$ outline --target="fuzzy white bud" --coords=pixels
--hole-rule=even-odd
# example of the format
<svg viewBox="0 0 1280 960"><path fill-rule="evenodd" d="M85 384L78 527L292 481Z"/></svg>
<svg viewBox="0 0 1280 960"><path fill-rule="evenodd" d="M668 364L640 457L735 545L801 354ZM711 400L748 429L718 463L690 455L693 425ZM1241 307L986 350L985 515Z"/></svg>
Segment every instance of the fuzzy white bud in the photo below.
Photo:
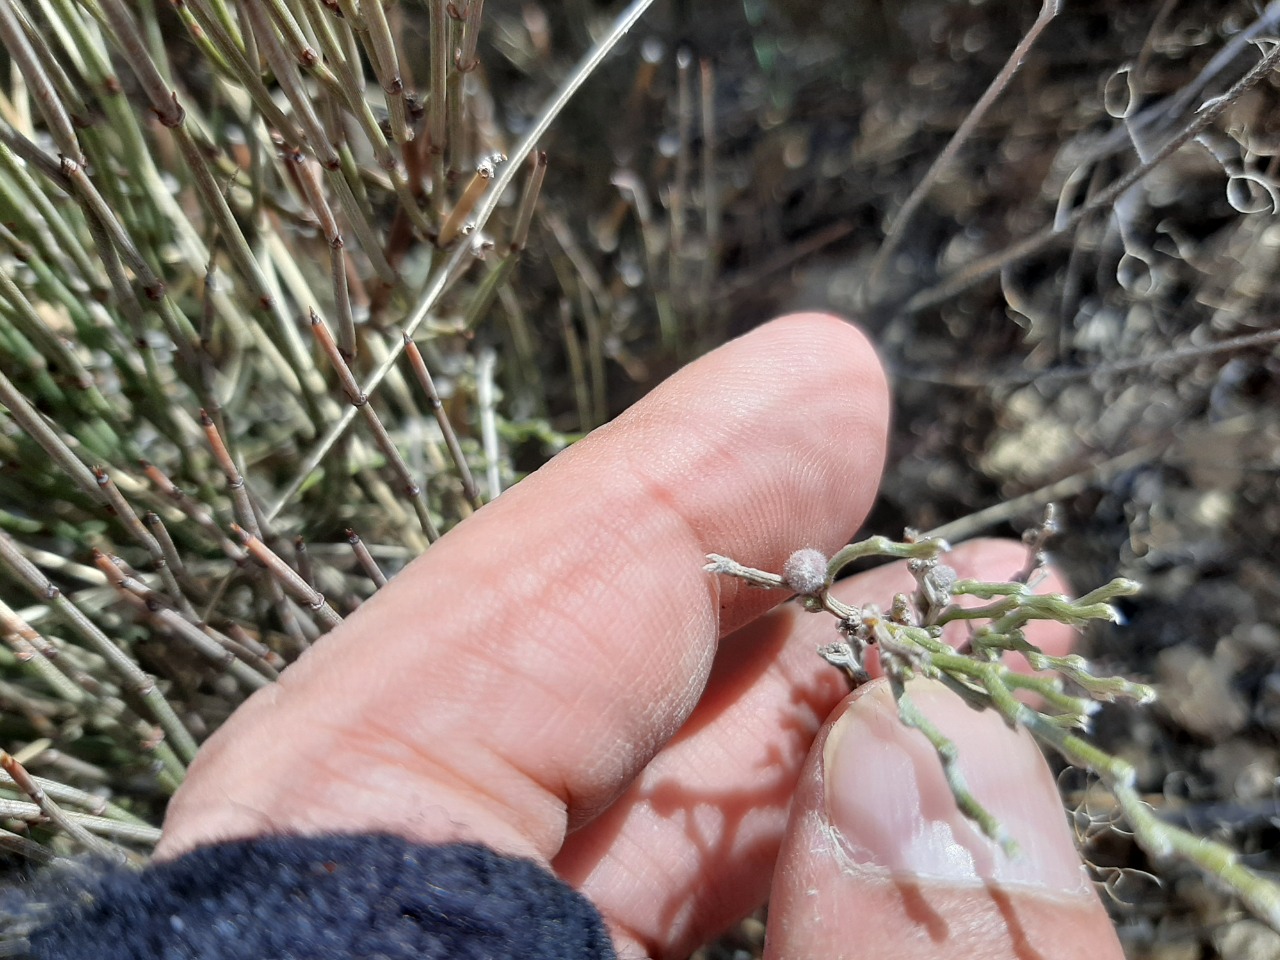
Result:
<svg viewBox="0 0 1280 960"><path fill-rule="evenodd" d="M804 548L794 552L784 564L782 572L783 581L789 589L802 596L812 596L823 590L827 585L828 558L819 550L811 548Z"/></svg>
<svg viewBox="0 0 1280 960"><path fill-rule="evenodd" d="M939 609L946 606L952 600L952 588L958 579L958 575L954 569L944 564L935 564L922 576L921 585L927 604Z"/></svg>

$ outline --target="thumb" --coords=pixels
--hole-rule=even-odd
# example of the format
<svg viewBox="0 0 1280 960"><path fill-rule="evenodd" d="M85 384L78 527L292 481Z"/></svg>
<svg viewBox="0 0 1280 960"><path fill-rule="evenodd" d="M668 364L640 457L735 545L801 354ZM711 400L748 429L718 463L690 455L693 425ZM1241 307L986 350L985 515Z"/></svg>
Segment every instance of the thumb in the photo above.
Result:
<svg viewBox="0 0 1280 960"><path fill-rule="evenodd" d="M940 684L915 682L908 689L924 713L956 743L966 784L1018 844L1019 852L1010 858L958 811L934 749L920 732L902 726L887 682L878 681L862 687L838 707L814 743L801 778L776 871L770 903L766 956L775 960L890 960L1034 958L1106 960L1123 957L1115 932L1080 863L1051 772L1029 734L1012 732L993 712L976 713Z"/></svg>

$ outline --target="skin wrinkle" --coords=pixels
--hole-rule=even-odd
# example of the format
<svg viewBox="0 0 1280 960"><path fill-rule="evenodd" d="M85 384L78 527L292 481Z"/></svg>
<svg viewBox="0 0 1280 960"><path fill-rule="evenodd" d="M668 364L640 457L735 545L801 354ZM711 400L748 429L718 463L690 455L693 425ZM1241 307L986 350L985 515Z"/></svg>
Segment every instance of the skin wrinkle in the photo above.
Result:
<svg viewBox="0 0 1280 960"><path fill-rule="evenodd" d="M760 399L767 391L740 390L741 380L759 380L759 362L742 361L721 377L715 404L724 404L734 415L721 418L714 431L698 438L704 446L717 447L752 472L758 472L751 455L757 443L751 425L759 411L776 409L797 410L812 405L813 394L822 387L812 382L808 361L801 363L782 344L769 360L777 368L768 379L775 392L785 391L788 396L766 402ZM832 512L820 508L823 498L797 497L787 489L801 489L810 476L819 476L836 463L847 463L842 446L829 434L829 418L807 420L798 418L778 444L788 473L768 472L769 485L752 498L750 507L758 512L766 502L775 509L752 533L778 537L776 516L819 516L829 525ZM836 397L846 409L840 411L839 419L854 421L856 434L878 436L886 414L882 405L868 404L845 384L833 383L827 398ZM697 481L705 480L705 471L689 469L689 450L686 446L664 450L667 459L673 459L682 466L676 473L692 473ZM842 471L864 495L879 469L879 456L872 472ZM653 406L639 422L656 421L665 428L663 412L676 406L676 400L664 396L664 403ZM809 354L813 348L806 338L793 353ZM651 464L641 463L639 468L654 472ZM718 492L714 488L708 491L714 497ZM752 558L742 557L743 562L752 562ZM882 454L882 444L874 445ZM690 511L696 517L703 511ZM714 510L705 513L716 518ZM698 531L704 538L708 531Z"/></svg>
<svg viewBox="0 0 1280 960"><path fill-rule="evenodd" d="M589 692L579 684L574 684L572 699L565 697L563 680L540 676L531 679L531 685L548 699L555 715L537 718L537 726L527 731L526 739L563 742L565 728L588 733L596 727L609 725L601 716L594 702L584 703ZM559 800L567 820L564 830L571 831L593 818L614 799L623 787L610 791L593 790L591 794L576 793L573 778L564 776L565 764L556 757L540 765L524 764L511 766L531 781L534 786ZM643 720L628 717L637 732L633 737L619 736L614 739L614 749L598 753L593 763L574 770L574 778L598 784L609 784L621 778L618 772L632 769L638 765L637 756L646 756L651 748L642 741Z"/></svg>
<svg viewBox="0 0 1280 960"><path fill-rule="evenodd" d="M619 621L629 621L634 615L632 611L616 602L616 596L609 596L609 590L616 594L619 583L626 584L626 592L647 596L657 596L662 585L648 563L655 551L655 540L665 552L672 552L676 542L693 535L675 509L656 514L651 524L658 532L651 536L637 536L639 529L636 523L616 522L618 532L612 542L626 553L611 570L593 573L600 585L609 589L597 595L609 599L607 609L615 610ZM695 641L714 636L717 618L713 603L707 601L701 617L677 616L678 604L669 604L670 623L653 622L650 633L687 634L692 642L680 646L683 655L673 660L660 660L652 656L653 645L641 643L634 650L642 659L636 665L607 656L601 675L617 674L624 684L635 673L649 674L659 667L666 687L678 678L691 677L704 678L708 643ZM590 609L594 598L574 590L571 595L572 604L580 609ZM701 545L694 542L685 550L691 563L701 561ZM678 712L684 717L693 705L680 703Z"/></svg>
<svg viewBox="0 0 1280 960"><path fill-rule="evenodd" d="M692 473L701 480L712 474L740 472L732 468L745 467L744 473L754 466L736 451L750 448L741 442L740 432L726 429L713 438L704 438L703 448L693 457L688 447L682 449L678 470L655 470L647 463L631 458L632 475L640 483L648 502L665 507L673 521L682 527L695 546L693 560L699 561L715 546L707 533L688 519L687 514L699 515L680 502L680 494L689 490L687 474ZM796 501L807 502L809 498L798 498L786 491L822 485L813 481L821 480L825 470L806 463L804 457L790 458L788 475L763 489L757 484L747 512L741 519L743 528L749 531L760 530L777 540L776 525L766 518L785 514L787 507ZM686 719L702 687L713 654L708 650L698 657L698 664L684 664L685 675L701 678L689 688L695 695L680 711L680 722ZM704 579L707 585L707 609L714 624L718 627L724 598L717 595L721 578ZM758 500L767 500L770 509L755 506ZM708 469L712 462L721 469Z"/></svg>
<svg viewBox="0 0 1280 960"><path fill-rule="evenodd" d="M515 658L494 655L482 649L471 654L477 668L494 678L481 686L490 701L489 688L510 689L518 684L538 691L546 704L560 706L536 718L538 726L530 729L523 719L511 718L508 730L501 708L492 714L488 724L496 739L511 742L537 740L562 743L566 729L574 734L585 734L602 721L594 703L583 705L589 695L607 705L618 703L616 694L582 686L575 670L554 676L523 670ZM560 823L558 835L590 818L617 793L596 797L576 796L569 781L555 779L555 761L545 764L549 770L514 763L499 753L491 753L494 762L516 775L508 782L527 781L530 786L555 802L551 806L561 822L575 806L587 807L566 826ZM415 773L432 768L449 773L453 779L466 783L517 817L520 805L504 801L474 779L464 776L460 771L476 764L475 747L487 751L484 744L468 745L459 751L455 763L422 763L433 756L427 749L416 748L419 761ZM634 767L645 748L637 737L616 739L617 755L602 755L594 766L575 768L574 773L596 782L608 782L618 770ZM596 632L577 618L578 604L560 607L558 624L568 633L575 629L586 640ZM439 744L447 741L437 725L419 730L406 743ZM600 676L619 676L618 693L626 686L619 673L607 672ZM565 669L581 667L581 663L564 659ZM627 718L639 730L645 729L641 719ZM521 831L544 833L544 828L534 831L526 824ZM581 718L585 715L592 718L585 730ZM469 742L464 731L453 735ZM571 645L580 653L584 647ZM498 630L496 636L508 631Z"/></svg>
<svg viewBox="0 0 1280 960"><path fill-rule="evenodd" d="M711 934L706 917L718 928L755 906L754 898L763 900L767 887L767 868L782 832L789 793L810 740L826 710L842 696L842 685L834 671L822 667L807 636L794 637L783 646L770 639L764 648L746 636L731 638L699 711L732 711L724 720L734 728L737 742L774 743L777 756L792 758L787 766L768 761L750 771L757 792L763 780L772 781L769 800L757 795L741 818L731 822L716 804L726 772L740 766L725 740L709 729L698 738L707 721L689 723L667 748L682 755L678 770L668 770L661 760L649 767L632 792L643 804L624 816L632 826L630 834L652 837L647 844L633 848L631 843L598 863L583 886L590 894L606 883L610 890L609 902L649 903L655 890L668 891L671 901L684 901L704 919L672 927L673 916L665 913L655 927L677 938L676 945L662 954L676 954ZM672 874L703 875L708 868L686 869L679 865L704 846L722 851L718 855L740 864L730 883L673 889ZM675 790L693 797L704 797L687 814L679 807L674 821L660 798ZM781 635L808 616L792 606L769 615ZM769 667L757 678L746 677L735 658L766 657ZM804 709L793 707L796 687L825 690L825 702L820 707L803 697ZM695 827L702 837L700 843L662 841L663 833L689 834ZM654 863L650 851L668 850L665 862ZM716 810L712 833L707 833L706 811ZM778 722L781 709L805 728L797 731L792 720ZM642 865L625 862L638 852L645 856ZM745 693L732 693L743 682L750 684ZM745 877L759 877L744 889ZM651 814L644 811L655 802L659 807ZM698 852L692 863L701 863L704 855ZM755 868L744 871L741 865L749 861Z"/></svg>
<svg viewBox="0 0 1280 960"><path fill-rule="evenodd" d="M505 781L499 772L504 764L499 762L493 770L485 767L485 782L466 776L466 765L447 762L434 751L428 749L420 738L406 737L401 729L381 725L377 719L367 720L369 736L362 738L354 751L366 758L383 760L382 767L389 771L413 770L415 780L420 779L434 787L442 787L454 793L470 793L480 798L493 813L502 811L509 815L514 812L508 803L490 789L490 784ZM502 761L501 757L494 757L494 761ZM478 749L485 750L482 744Z"/></svg>
<svg viewBox="0 0 1280 960"><path fill-rule="evenodd" d="M448 797L472 797L485 819L512 824L518 834L535 838L544 832L548 824L563 823L563 805L556 809L556 797L549 792L518 789L527 776L511 767L503 757L489 750L486 744L470 744L457 751L464 762L453 762L426 746L436 741L406 735L404 729L383 725L379 717L367 716L361 722L359 743L351 740L351 727L339 727L334 730L336 749L324 757L335 781L350 783L353 793L362 792L368 797L371 809L378 810L378 798L390 790L402 796L420 798L413 809L449 811ZM497 783L516 784L515 793L525 797L541 814L533 817L492 788ZM479 765L486 772L483 780L468 776L465 772L475 764L477 751L486 754L491 762ZM559 847L563 840L563 830L534 844L538 849ZM360 757L360 768L352 768L345 757ZM380 779L372 782L366 770L374 770ZM350 745L348 751L340 749L344 740Z"/></svg>
<svg viewBox="0 0 1280 960"><path fill-rule="evenodd" d="M553 618L560 630L553 636L523 622L523 609L533 600L534 584L547 575L547 565L541 564L524 575L531 584L515 583L496 618L490 618L484 636L491 636L490 649L478 648L470 656L477 668L495 667L509 678L483 687L529 682L534 676L537 689L551 693L555 685L564 683L564 677L539 677L537 671L525 671L519 666L524 660L519 651L528 648L530 659L580 668L581 662L555 655L555 646L573 650L578 657L595 649L597 628L578 618L578 610L591 610L616 591L614 570L637 566L634 560L651 551L653 540L671 540L670 534L649 531L670 525L672 514L654 515L653 521L638 525L618 521L610 525L616 529L589 532L588 552L600 554L599 542L610 543L610 569L576 568L572 577L553 572L551 578L558 586ZM595 699L606 705L620 704L629 675L654 673L652 658L644 647L637 648L637 664L606 662L607 668L593 673L609 682L618 677L617 690L596 689ZM689 665L685 662L676 667L668 664L660 671L664 676L685 675ZM554 562L563 552L553 548L546 559L553 571L566 565ZM535 769L528 773L561 796L566 786L547 784ZM638 754L656 746L663 735L646 744L637 736ZM691 710L693 695L677 705L681 716ZM672 626L684 625L691 633L705 632L683 621ZM631 719L631 725L643 731L647 727L641 720ZM619 548L626 548L627 556L619 560L615 556ZM521 637L514 648L512 642L498 638ZM504 738L499 718L495 735ZM660 726L668 728L678 725L669 720ZM566 640L566 633L577 633L573 640ZM572 687L581 687L572 676ZM580 729L581 723L572 723L573 729ZM527 728L517 732L527 736Z"/></svg>
<svg viewBox="0 0 1280 960"><path fill-rule="evenodd" d="M647 471L637 464L627 473L636 489L613 499L659 505L665 509L651 512L649 523L638 525L634 517L622 511L607 510L603 512L611 529L608 535L593 538L629 548L627 557L620 558L614 569L599 574L596 582L607 585L610 589L594 595L585 591L575 591L571 594L573 605L589 606L600 599L613 601L613 578L631 580L634 588L627 592L643 596L651 595L654 585L647 584L642 577L651 569L646 565L654 548L654 541L660 541L665 551L683 540L690 545L689 557L700 564L705 546L696 530L682 514L678 504L678 494L672 489L684 483L686 478L681 477L674 481L650 476ZM578 540L581 531L574 530L567 549L574 555L588 554L597 555L600 551L588 543L585 550ZM651 537L635 537L638 527L646 530L651 526L658 532ZM553 581L565 589L567 577L552 577ZM575 579L584 572L589 575L591 571L575 570ZM677 623L688 623L687 618L680 618ZM668 525L675 532L665 532ZM652 571L657 575L666 571Z"/></svg>
<svg viewBox="0 0 1280 960"><path fill-rule="evenodd" d="M560 576L555 603L558 636L534 638L535 660L546 656L549 663L562 663L565 670L558 675L527 673L510 659L504 665L512 683L531 683L554 703L563 705L559 713L560 735L546 738L558 742L591 734L580 718L590 716L591 724L628 729L619 739L631 747L625 752L625 763L606 771L607 759L575 772L598 782L619 779L621 770L635 768L637 756L648 756L676 729L693 707L710 659L704 642L695 642L709 631L706 625L691 624L682 617L669 628L691 634L690 643L680 645L686 652L677 663L656 658L650 645L638 644L625 651L621 661L597 640L600 629L579 614L600 607L600 601L617 592L617 569L644 568L638 561L651 551L653 539L671 540L666 534L636 536L637 526L618 524L619 534L607 537L615 549L625 549L627 557L606 569L578 570L572 584ZM637 675L658 676L678 695L646 705L644 714L637 716L625 709L630 678ZM551 783L535 768L527 772L546 788L564 796L568 783ZM672 679L689 676L698 679L683 691L675 690ZM574 651L572 658L546 653L548 644ZM593 686L585 691L579 678L583 674L593 677ZM568 704L560 691L574 689L576 700ZM598 670L584 666L583 658L597 658ZM669 518L665 517L643 527L669 526ZM524 728L521 732L527 739L531 732ZM601 709L610 719L602 720ZM498 634L510 632L500 627Z"/></svg>

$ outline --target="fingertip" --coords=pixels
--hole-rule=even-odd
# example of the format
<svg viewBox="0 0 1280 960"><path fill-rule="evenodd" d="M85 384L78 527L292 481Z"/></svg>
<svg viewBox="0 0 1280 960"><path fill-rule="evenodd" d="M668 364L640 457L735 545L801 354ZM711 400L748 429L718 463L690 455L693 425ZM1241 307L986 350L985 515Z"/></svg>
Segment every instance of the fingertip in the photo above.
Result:
<svg viewBox="0 0 1280 960"><path fill-rule="evenodd" d="M859 342L866 350L874 352L874 346L870 338L857 323L837 314L823 311L800 311L780 316L762 326L784 327L793 326L808 328L815 335L829 335Z"/></svg>
<svg viewBox="0 0 1280 960"><path fill-rule="evenodd" d="M931 723L955 744L964 781L1017 845L1020 853L1011 857L960 812L936 752L920 731L905 726L887 681L868 684L854 695L828 731L821 756L823 813L848 856L864 868L946 883L992 882L1042 888L1049 893L1075 895L1088 890L1054 781L1034 741L1024 732L1013 734L993 711L976 713L942 683L919 681L908 684L906 694Z"/></svg>
<svg viewBox="0 0 1280 960"><path fill-rule="evenodd" d="M866 332L854 322L834 314L822 312L801 312L781 316L761 328L789 334L793 331L812 344L815 353L825 366L830 366L833 356L852 367L837 371L844 379L845 388L855 385L868 403L877 405L882 414L882 421L887 428L890 406L890 392L887 374L873 342Z"/></svg>
<svg viewBox="0 0 1280 960"><path fill-rule="evenodd" d="M844 702L811 750L780 856L771 901L768 955L776 957L836 957L852 955L848 944L856 942L858 956L977 958L1049 956L1111 957L1121 955L1115 934L1081 867L1054 780L1033 741L1024 733L1014 734L994 714L976 714L940 685L912 685L909 690L924 713L957 744L961 771L973 793L1020 845L1020 854L1010 858L959 812L934 749L919 732L903 727L887 684L874 682Z"/></svg>
<svg viewBox="0 0 1280 960"><path fill-rule="evenodd" d="M777 570L794 549L808 545L829 552L844 544L860 525L875 498L887 450L890 402L887 378L869 337L853 323L826 313L796 313L767 322L678 372L646 401L579 445L578 455L594 454L605 441L625 459L627 471L645 478L645 487L660 499L681 504L685 515L703 514L697 532L711 551L726 554L749 566ZM720 580L722 628L725 633L746 623L776 603L779 598ZM698 466L672 473L670 457L653 457L651 450L672 446L672 432L678 433L680 460Z"/></svg>
<svg viewBox="0 0 1280 960"><path fill-rule="evenodd" d="M874 344L865 331L854 322L833 314L820 312L803 312L784 315L761 325L717 351L736 354L741 364L757 364L761 353L791 374L797 374L797 384L809 390L817 387L826 393L839 393L880 412L879 424L887 428L890 394L887 376ZM697 366L690 366L681 372L699 373Z"/></svg>

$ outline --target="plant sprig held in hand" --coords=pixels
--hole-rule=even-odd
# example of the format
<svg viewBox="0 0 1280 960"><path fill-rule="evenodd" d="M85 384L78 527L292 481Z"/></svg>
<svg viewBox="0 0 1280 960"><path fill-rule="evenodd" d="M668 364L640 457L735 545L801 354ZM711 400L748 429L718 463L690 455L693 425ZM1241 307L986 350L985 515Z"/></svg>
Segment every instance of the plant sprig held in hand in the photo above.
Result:
<svg viewBox="0 0 1280 960"><path fill-rule="evenodd" d="M1052 509L1043 524L1025 536L1032 556L1025 570L1004 583L964 579L939 559L950 547L944 539L923 538L909 530L901 543L877 536L848 545L830 558L809 547L794 551L779 574L751 568L718 554L707 555L706 573L735 577L760 588L788 590L811 612L833 615L839 638L817 650L822 658L845 673L854 688L869 681L866 656L874 649L897 704L901 722L924 735L936 751L958 808L1010 856L1018 855L1017 843L973 794L964 780L955 743L916 706L906 682L919 676L941 682L974 709L993 709L1013 728L1023 727L1074 765L1092 772L1114 796L1138 843L1155 861L1185 861L1231 889L1254 914L1280 932L1280 885L1243 866L1234 850L1166 823L1140 798L1133 767L1090 743L1084 736L1100 703L1128 699L1144 705L1156 699L1154 688L1120 677L1096 677L1083 656L1049 656L1028 640L1023 629L1034 620L1056 621L1078 627L1095 620L1120 621L1110 601L1137 593L1140 584L1120 577L1076 599L1035 593L1034 583L1044 564L1044 543L1055 530ZM913 593L897 593L886 612L870 602L856 607L834 597L829 588L853 561L872 557L904 559L917 584ZM942 638L944 626L960 620L972 625L967 642L955 649ZM1033 673L1019 673L1001 659L1006 651L1023 654ZM965 606L956 601L964 596L981 602Z"/></svg>

